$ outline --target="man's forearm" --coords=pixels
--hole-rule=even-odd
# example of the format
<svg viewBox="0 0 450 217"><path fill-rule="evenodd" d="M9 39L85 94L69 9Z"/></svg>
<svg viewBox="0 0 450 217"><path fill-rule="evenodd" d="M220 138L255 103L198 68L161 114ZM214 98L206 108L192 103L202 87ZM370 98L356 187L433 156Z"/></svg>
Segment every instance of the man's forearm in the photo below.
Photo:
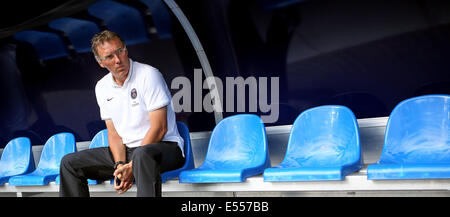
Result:
<svg viewBox="0 0 450 217"><path fill-rule="evenodd" d="M164 126L151 126L147 132L143 140L142 141L141 146L154 143L159 142L163 139L167 131L167 128Z"/></svg>
<svg viewBox="0 0 450 217"><path fill-rule="evenodd" d="M154 143L159 142L162 140L167 132L167 107L162 107L162 108L149 112L149 117L151 125L147 132L142 141L141 146L145 146L145 145Z"/></svg>
<svg viewBox="0 0 450 217"><path fill-rule="evenodd" d="M108 137L109 141L109 147L111 151L112 155L114 159L114 162L121 161L126 161L126 151L125 146L122 141L122 139Z"/></svg>
<svg viewBox="0 0 450 217"><path fill-rule="evenodd" d="M121 161L126 161L126 149L124 144L123 143L122 139L117 132L112 121L113 120L106 120L105 122L108 132L108 141L110 150L114 159L114 162Z"/></svg>

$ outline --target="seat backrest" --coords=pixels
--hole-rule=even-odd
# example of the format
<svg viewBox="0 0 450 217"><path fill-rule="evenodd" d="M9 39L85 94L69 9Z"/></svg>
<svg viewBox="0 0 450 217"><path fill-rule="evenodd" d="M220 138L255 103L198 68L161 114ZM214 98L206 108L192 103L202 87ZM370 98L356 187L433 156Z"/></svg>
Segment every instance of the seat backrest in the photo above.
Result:
<svg viewBox="0 0 450 217"><path fill-rule="evenodd" d="M94 22L85 20L76 19L74 18L65 17L59 18L54 20L49 23L49 26L54 29L59 30L63 32L67 35L75 49L78 53L87 52L91 51L91 46L90 42L93 36L101 30L98 27Z"/></svg>
<svg viewBox="0 0 450 217"><path fill-rule="evenodd" d="M194 161L191 144L190 136L188 127L182 122L177 122L177 128L180 135L183 138L184 142L184 147L185 161L184 165L180 168L170 171L165 172L161 174L161 178L162 182L163 183L169 179L173 178L178 177L179 173L182 171L195 168Z"/></svg>
<svg viewBox="0 0 450 217"><path fill-rule="evenodd" d="M191 144L190 136L188 127L182 122L177 122L177 125L178 131L181 137L183 138L184 142L184 152L186 161L182 168L185 169L192 169L196 166L194 166L194 161Z"/></svg>
<svg viewBox="0 0 450 217"><path fill-rule="evenodd" d="M168 9L164 4L163 0L139 0L147 6L151 14L153 22L157 30L159 38L170 38L172 37L171 28L171 19L170 14Z"/></svg>
<svg viewBox="0 0 450 217"><path fill-rule="evenodd" d="M330 105L313 108L306 110L299 115L292 126L285 158L282 163L287 162L295 165L309 167L313 167L340 166L359 161L362 161L358 125L355 117L350 109L344 106Z"/></svg>
<svg viewBox="0 0 450 217"><path fill-rule="evenodd" d="M107 129L104 129L97 133L92 140L89 146L89 148L107 147L109 146L108 139Z"/></svg>
<svg viewBox="0 0 450 217"><path fill-rule="evenodd" d="M206 166L214 168L227 168L240 169L263 165L270 166L270 162L267 143L266 133L264 125L261 119L257 115L243 114L227 117L219 122L214 129L211 135L207 152L204 162L201 166Z"/></svg>
<svg viewBox="0 0 450 217"><path fill-rule="evenodd" d="M27 30L14 34L14 38L17 40L25 41L33 45L33 46L41 59L44 60L67 56L69 55L66 46L60 36L54 33L36 31L32 30Z"/></svg>
<svg viewBox="0 0 450 217"><path fill-rule="evenodd" d="M63 156L69 153L76 152L76 147L74 134L65 132L67 133L59 133L54 135L48 139L43 148L39 162L36 170L47 171L59 171L60 166L60 162Z"/></svg>
<svg viewBox="0 0 450 217"><path fill-rule="evenodd" d="M136 9L127 5L123 4L113 1L102 0L96 2L89 6L88 13L93 16L103 20L106 24L108 29L120 35L127 45L137 44L149 41L147 30L142 14Z"/></svg>
<svg viewBox="0 0 450 217"><path fill-rule="evenodd" d="M390 115L386 128L383 150L380 158L379 163L450 163L450 95L427 95L412 98L402 101L395 107Z"/></svg>
<svg viewBox="0 0 450 217"><path fill-rule="evenodd" d="M31 172L35 169L35 167L30 140L31 139L24 137L19 137L12 140L7 144L2 153L0 160L0 176L4 177L5 176L11 176L23 174Z"/></svg>

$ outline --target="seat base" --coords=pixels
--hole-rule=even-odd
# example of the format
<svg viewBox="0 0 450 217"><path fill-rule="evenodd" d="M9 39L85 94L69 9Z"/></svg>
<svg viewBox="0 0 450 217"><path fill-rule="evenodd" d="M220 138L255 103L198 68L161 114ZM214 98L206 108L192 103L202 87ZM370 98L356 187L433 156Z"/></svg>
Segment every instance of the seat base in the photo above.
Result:
<svg viewBox="0 0 450 217"><path fill-rule="evenodd" d="M428 164L422 163L424 164L374 164L368 166L367 174L367 178L370 180L396 179L450 179L450 164Z"/></svg>
<svg viewBox="0 0 450 217"><path fill-rule="evenodd" d="M196 168L198 169L189 170L181 172L179 178L179 183L211 183L234 182L243 182L247 177L258 174L245 174L243 170L234 170L206 169L202 169Z"/></svg>
<svg viewBox="0 0 450 217"><path fill-rule="evenodd" d="M32 174L17 176L10 178L9 183L9 185L14 186L27 186L42 185L46 185L50 182L55 180L58 175L59 174L50 174L46 175L36 174L30 173Z"/></svg>
<svg viewBox="0 0 450 217"><path fill-rule="evenodd" d="M265 182L271 182L294 181L324 181L339 180L343 180L344 178L342 170L342 167L314 167L292 168L282 168L272 167L274 168L269 168L265 170L263 176Z"/></svg>

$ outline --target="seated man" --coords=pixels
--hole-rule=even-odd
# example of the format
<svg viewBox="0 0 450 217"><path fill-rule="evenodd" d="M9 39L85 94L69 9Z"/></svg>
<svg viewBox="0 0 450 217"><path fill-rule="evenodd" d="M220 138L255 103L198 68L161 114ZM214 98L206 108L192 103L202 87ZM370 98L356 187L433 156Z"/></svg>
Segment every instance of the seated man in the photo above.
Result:
<svg viewBox="0 0 450 217"><path fill-rule="evenodd" d="M95 35L92 40L92 50L99 65L110 72L97 82L95 89L97 101L100 108L100 116L105 121L108 133L109 147L89 149L69 154L62 158L60 169L60 196L89 196L89 190L86 179L103 180L115 178L114 188L120 195L131 188L135 179L137 188L137 196L161 196L161 173L179 168L185 163L183 150L184 142L178 132L170 92L161 74L157 69L145 64L136 62L128 58L128 52L123 40L116 33L106 30Z"/></svg>

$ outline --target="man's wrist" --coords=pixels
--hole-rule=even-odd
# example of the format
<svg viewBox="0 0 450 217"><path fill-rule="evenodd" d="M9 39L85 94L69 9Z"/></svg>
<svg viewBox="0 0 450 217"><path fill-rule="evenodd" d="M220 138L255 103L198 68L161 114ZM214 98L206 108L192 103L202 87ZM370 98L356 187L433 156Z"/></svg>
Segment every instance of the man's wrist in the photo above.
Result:
<svg viewBox="0 0 450 217"><path fill-rule="evenodd" d="M115 162L114 166L114 170L116 170L119 165L122 165L127 163L123 161L118 161L116 162Z"/></svg>

